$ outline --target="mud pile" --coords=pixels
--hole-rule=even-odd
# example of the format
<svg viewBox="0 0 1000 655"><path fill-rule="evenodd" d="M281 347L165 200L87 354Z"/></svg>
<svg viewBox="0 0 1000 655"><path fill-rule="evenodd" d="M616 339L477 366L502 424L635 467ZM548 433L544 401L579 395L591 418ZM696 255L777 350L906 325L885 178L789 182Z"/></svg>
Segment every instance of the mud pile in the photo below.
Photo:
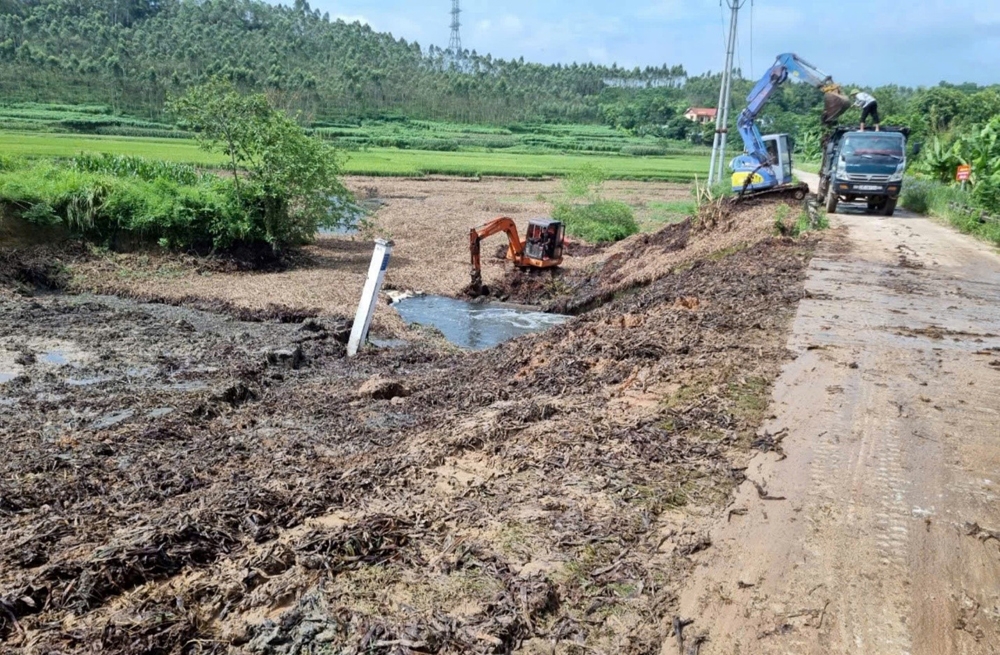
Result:
<svg viewBox="0 0 1000 655"><path fill-rule="evenodd" d="M0 347L20 361L17 378L0 387L0 640L2 648L45 651L294 653L328 651L373 653L550 651L554 644L625 653L652 653L668 637L678 589L692 553L710 547L704 517L719 509L737 484L784 354L785 334L798 301L811 244L770 238L772 224L738 248L672 266L678 234L687 229L689 247L702 248L688 225L650 238L639 260L626 259L606 280L642 280L568 324L479 353L447 355L426 345L344 359L342 345L323 317L300 325L240 322L224 315L108 298L54 296L0 301Z"/></svg>
<svg viewBox="0 0 1000 655"><path fill-rule="evenodd" d="M502 282L491 285L490 294L495 298L519 303L540 305L550 312L577 314L594 308L623 292L644 285L707 257L717 257L749 247L774 235L779 206L786 206L785 215L793 215L793 208L780 201L763 201L742 205L724 201L702 207L695 217L664 228L652 234L638 234L610 247L597 247L574 243L568 248L568 256L577 259L573 267L544 271L520 271L510 267Z"/></svg>

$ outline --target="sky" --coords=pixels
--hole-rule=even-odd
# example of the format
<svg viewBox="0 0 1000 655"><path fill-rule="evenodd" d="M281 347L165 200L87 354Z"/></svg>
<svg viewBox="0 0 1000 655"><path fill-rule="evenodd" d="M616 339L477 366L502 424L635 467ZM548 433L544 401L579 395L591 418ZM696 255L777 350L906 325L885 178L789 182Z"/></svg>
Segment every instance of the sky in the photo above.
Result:
<svg viewBox="0 0 1000 655"><path fill-rule="evenodd" d="M746 0L740 15L740 35L737 62L747 77L759 78L778 53L794 52L839 81L867 85L933 86L941 81L988 84L1000 82L1000 0ZM520 57L540 63L592 62L626 67L681 63L692 75L723 68L728 11L720 0L462 0L462 40L465 48L507 59ZM451 0L310 0L311 7L351 22L356 20L423 46L448 46Z"/></svg>

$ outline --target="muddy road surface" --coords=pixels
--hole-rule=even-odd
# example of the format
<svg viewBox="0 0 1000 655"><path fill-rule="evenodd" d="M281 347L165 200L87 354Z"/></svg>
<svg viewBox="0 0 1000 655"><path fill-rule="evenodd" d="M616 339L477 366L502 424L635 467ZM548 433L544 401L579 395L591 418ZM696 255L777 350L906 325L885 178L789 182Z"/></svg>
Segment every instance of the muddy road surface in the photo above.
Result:
<svg viewBox="0 0 1000 655"><path fill-rule="evenodd" d="M947 654L1000 653L1000 258L993 249L927 219L904 214L889 220L849 210L831 219L839 238L826 240L808 270L807 297L800 305L789 346L795 357L777 381L771 419L762 429L775 451L753 459L745 482L712 535L713 548L700 555L699 565L680 597L681 616L695 620L693 627L707 637L702 654L767 653Z"/></svg>

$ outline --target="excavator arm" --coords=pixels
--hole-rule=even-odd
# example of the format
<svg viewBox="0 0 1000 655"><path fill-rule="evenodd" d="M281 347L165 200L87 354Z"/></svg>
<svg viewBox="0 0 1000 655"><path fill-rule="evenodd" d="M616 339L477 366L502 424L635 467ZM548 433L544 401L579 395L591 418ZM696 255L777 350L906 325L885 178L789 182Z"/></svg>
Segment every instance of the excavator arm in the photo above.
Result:
<svg viewBox="0 0 1000 655"><path fill-rule="evenodd" d="M823 91L825 95L825 105L822 120L824 124L830 124L850 108L851 102L841 94L841 87L834 82L832 78L793 53L787 53L778 56L775 63L756 84L748 96L747 105L738 118L737 127L743 141L747 153L757 159L764 166L768 161L768 154L760 132L756 125L756 120L777 89L789 79L807 83Z"/></svg>
<svg viewBox="0 0 1000 655"><path fill-rule="evenodd" d="M477 293L481 292L482 286L480 244L482 240L496 234L503 232L507 234L509 245L507 258L518 262L523 252L524 246L519 237L516 225L512 219L505 217L501 217L470 231L471 278L471 289Z"/></svg>

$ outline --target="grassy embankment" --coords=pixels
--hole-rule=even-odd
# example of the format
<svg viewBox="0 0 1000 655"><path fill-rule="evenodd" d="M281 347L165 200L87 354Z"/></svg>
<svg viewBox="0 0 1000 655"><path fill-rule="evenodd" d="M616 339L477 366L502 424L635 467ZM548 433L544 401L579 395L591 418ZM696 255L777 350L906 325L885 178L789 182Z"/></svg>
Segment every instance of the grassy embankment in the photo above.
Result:
<svg viewBox="0 0 1000 655"><path fill-rule="evenodd" d="M917 213L928 214L943 219L960 231L1000 246L1000 217L992 216L975 206L973 195L957 186L923 179L907 178L904 183L904 190L901 203L904 208Z"/></svg>

